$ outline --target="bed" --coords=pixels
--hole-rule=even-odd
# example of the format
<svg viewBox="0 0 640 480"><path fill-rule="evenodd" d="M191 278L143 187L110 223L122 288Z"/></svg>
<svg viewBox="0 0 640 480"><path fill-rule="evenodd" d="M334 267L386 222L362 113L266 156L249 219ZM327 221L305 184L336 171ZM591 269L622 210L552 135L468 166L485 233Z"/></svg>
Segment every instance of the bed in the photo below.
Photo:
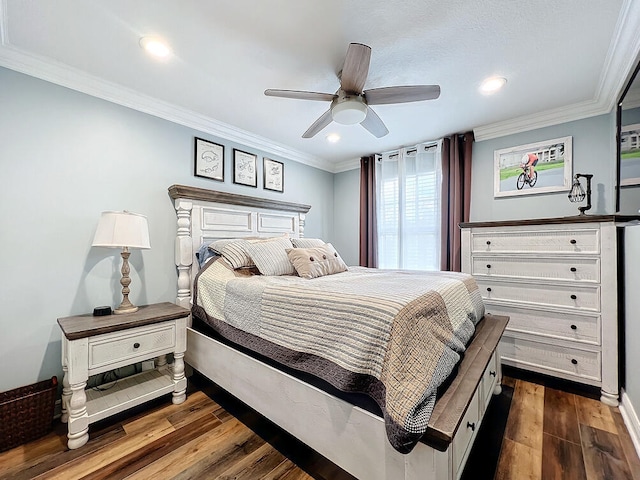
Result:
<svg viewBox="0 0 640 480"><path fill-rule="evenodd" d="M500 392L500 369L496 349L508 319L504 317L487 315L476 325L475 333L455 371L433 407L426 432L408 455L401 453L390 444L383 418L253 356L192 327L188 328L186 361L190 366L356 477L363 479L458 479L461 473L492 394ZM202 244L224 238L269 237L286 234L293 238L303 237L306 214L310 206L213 191L174 184L168 189L177 213L177 230L175 260L178 272L178 295L175 303L191 309L194 280L200 269L194 254Z"/></svg>

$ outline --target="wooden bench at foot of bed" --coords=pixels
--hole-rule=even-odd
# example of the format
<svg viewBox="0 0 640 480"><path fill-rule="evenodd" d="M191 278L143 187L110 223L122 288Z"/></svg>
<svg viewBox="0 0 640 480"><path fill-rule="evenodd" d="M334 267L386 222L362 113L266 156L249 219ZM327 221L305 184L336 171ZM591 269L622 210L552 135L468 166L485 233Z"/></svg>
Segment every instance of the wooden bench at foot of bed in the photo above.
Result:
<svg viewBox="0 0 640 480"><path fill-rule="evenodd" d="M188 348L185 359L192 367L272 421L359 479L452 480L459 478L492 394L500 392L500 364L496 349L509 317L487 315L478 325L476 333L461 362L456 376L436 404L423 441L408 455L399 454L388 442L383 419L335 397L192 329L188 329Z"/></svg>

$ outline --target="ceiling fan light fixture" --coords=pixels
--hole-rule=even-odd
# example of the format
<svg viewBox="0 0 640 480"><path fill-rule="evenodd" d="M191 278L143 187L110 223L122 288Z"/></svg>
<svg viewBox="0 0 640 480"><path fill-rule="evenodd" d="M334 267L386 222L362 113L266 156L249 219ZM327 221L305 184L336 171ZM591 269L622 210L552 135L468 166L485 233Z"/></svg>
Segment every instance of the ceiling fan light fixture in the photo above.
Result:
<svg viewBox="0 0 640 480"><path fill-rule="evenodd" d="M331 111L332 119L336 122L345 125L352 125L360 123L366 118L368 106L364 102L358 99L352 98L336 104L332 107Z"/></svg>

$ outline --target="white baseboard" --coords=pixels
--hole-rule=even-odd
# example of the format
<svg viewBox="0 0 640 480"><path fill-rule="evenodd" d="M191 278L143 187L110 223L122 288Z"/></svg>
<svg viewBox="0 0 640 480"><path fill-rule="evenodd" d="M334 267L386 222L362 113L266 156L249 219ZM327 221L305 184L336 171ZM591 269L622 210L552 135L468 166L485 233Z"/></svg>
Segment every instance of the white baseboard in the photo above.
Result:
<svg viewBox="0 0 640 480"><path fill-rule="evenodd" d="M636 451L640 458L640 421L637 414L632 405L629 397L622 388L621 395L621 403L619 408L625 424L627 428Z"/></svg>

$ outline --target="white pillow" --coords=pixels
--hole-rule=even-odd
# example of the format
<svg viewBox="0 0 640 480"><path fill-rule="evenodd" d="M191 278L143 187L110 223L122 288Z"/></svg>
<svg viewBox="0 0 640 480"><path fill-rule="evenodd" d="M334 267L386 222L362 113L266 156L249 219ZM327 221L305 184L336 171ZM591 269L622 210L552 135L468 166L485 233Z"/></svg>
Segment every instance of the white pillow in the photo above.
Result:
<svg viewBox="0 0 640 480"><path fill-rule="evenodd" d="M323 240L316 238L291 238L292 245L296 248L310 248L321 247L325 245L325 243Z"/></svg>
<svg viewBox="0 0 640 480"><path fill-rule="evenodd" d="M295 270L287 255L287 250L292 248L292 244L289 238L282 237L278 237L265 242L254 243L246 242L239 243L239 245L251 259L262 275L272 276L285 275L291 275L295 274Z"/></svg>

